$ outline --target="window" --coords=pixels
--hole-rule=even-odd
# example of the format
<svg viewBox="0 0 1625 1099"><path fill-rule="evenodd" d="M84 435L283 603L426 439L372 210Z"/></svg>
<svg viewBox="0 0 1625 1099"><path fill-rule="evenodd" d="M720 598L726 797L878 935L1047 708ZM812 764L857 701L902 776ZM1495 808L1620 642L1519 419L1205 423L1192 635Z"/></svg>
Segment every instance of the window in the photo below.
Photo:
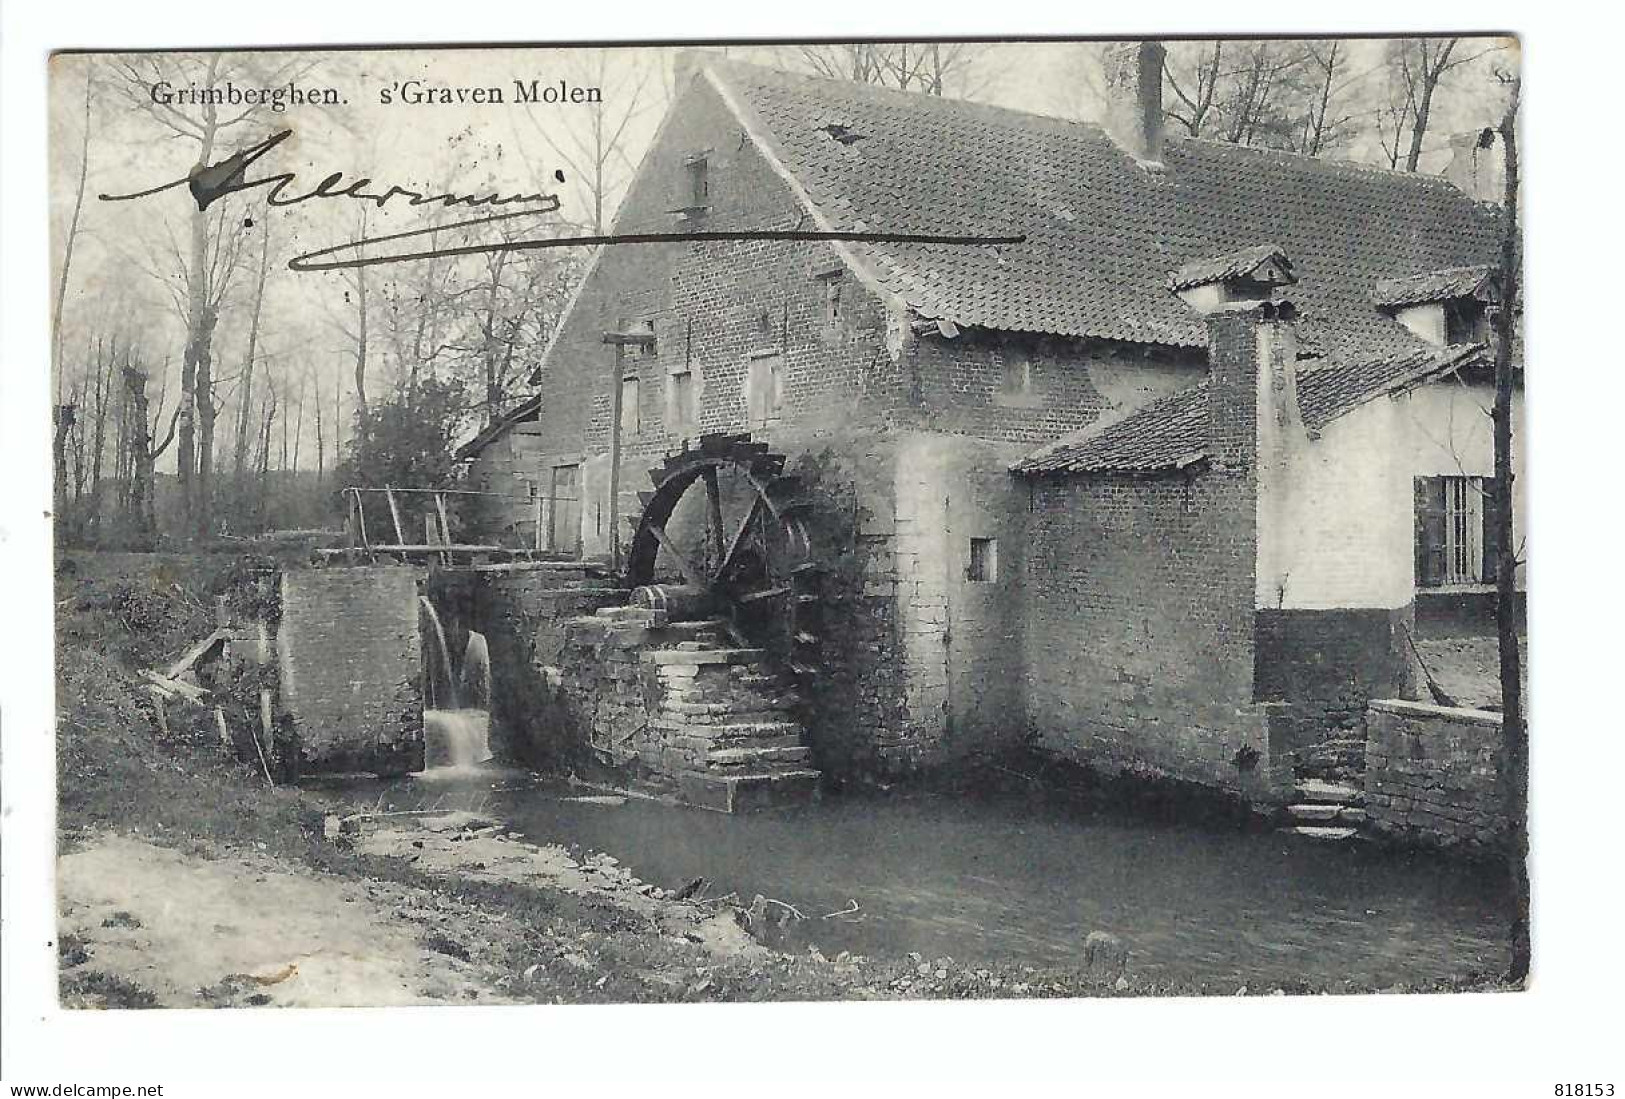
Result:
<svg viewBox="0 0 1625 1099"><path fill-rule="evenodd" d="M641 424L639 404L639 379L635 377L625 377L621 384L621 432L623 436L635 435L639 433Z"/></svg>
<svg viewBox="0 0 1625 1099"><path fill-rule="evenodd" d="M969 542L969 562L966 572L967 580L974 582L991 582L997 580L997 540L990 538L973 538Z"/></svg>
<svg viewBox="0 0 1625 1099"><path fill-rule="evenodd" d="M1003 375L1000 393L1007 396L1023 396L1030 393L1032 380L1031 357L1023 349L1006 349L1003 355Z"/></svg>
<svg viewBox="0 0 1625 1099"><path fill-rule="evenodd" d="M1473 299L1458 299L1444 304L1445 328L1445 343L1453 344L1486 342L1490 336L1486 310L1483 303Z"/></svg>
<svg viewBox="0 0 1625 1099"><path fill-rule="evenodd" d="M685 164L686 182L685 209L693 213L702 210L709 206L709 181L708 160L703 154L686 159Z"/></svg>
<svg viewBox="0 0 1625 1099"><path fill-rule="evenodd" d="M1416 574L1418 586L1429 587L1489 583L1495 578L1495 561L1492 546L1496 511L1493 498L1494 478L1457 476L1415 478L1416 507Z"/></svg>
<svg viewBox="0 0 1625 1099"><path fill-rule="evenodd" d="M829 277L824 280L825 308L825 324L827 328L834 329L839 327L841 319L841 302L842 280L837 277Z"/></svg>
<svg viewBox="0 0 1625 1099"><path fill-rule="evenodd" d="M781 383L782 355L761 356L751 360L748 367L746 383L747 418L751 427L764 426L778 417L781 395Z"/></svg>
<svg viewBox="0 0 1625 1099"><path fill-rule="evenodd" d="M666 404L666 420L668 428L673 434L686 435L698 421L698 410L693 375L690 370L685 369L671 372L667 377Z"/></svg>
<svg viewBox="0 0 1625 1099"><path fill-rule="evenodd" d="M553 467L551 472L550 509L548 529L548 546L549 550L575 553L579 552L580 522L579 465Z"/></svg>

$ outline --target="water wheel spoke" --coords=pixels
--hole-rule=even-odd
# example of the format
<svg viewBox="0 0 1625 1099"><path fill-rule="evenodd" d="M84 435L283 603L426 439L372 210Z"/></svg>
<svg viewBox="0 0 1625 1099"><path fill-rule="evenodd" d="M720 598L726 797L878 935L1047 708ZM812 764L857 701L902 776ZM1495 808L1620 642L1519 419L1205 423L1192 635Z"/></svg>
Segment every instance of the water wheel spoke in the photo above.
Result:
<svg viewBox="0 0 1625 1099"><path fill-rule="evenodd" d="M765 502L758 496L753 498L751 507L730 540L718 566L717 574L719 578L727 574L737 563L739 553L743 546L754 521L765 508Z"/></svg>
<svg viewBox="0 0 1625 1099"><path fill-rule="evenodd" d="M789 594L792 589L788 586L775 586L739 595L736 601L743 604L750 604L770 599L778 598Z"/></svg>
<svg viewBox="0 0 1625 1099"><path fill-rule="evenodd" d="M706 468L703 474L708 502L708 520L709 548L711 560L720 575L721 567L725 550L721 493L717 469L714 465Z"/></svg>
<svg viewBox="0 0 1625 1099"><path fill-rule="evenodd" d="M709 587L709 580L704 571L688 559L674 544L667 535L664 526L650 523L647 528L661 547L674 559L688 582L698 587L705 588Z"/></svg>

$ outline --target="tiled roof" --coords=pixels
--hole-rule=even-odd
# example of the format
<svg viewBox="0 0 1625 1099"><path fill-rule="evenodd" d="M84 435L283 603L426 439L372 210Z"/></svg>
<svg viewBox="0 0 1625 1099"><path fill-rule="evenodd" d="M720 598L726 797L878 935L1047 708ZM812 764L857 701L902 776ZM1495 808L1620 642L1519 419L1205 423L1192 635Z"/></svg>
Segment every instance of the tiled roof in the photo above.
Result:
<svg viewBox="0 0 1625 1099"><path fill-rule="evenodd" d="M1208 418L1208 382L1203 382L1150 403L1091 436L1073 441L1064 439L1018 461L1012 467L1014 472L1032 474L1084 472L1147 472L1179 468L1205 457L1209 439Z"/></svg>
<svg viewBox="0 0 1625 1099"><path fill-rule="evenodd" d="M473 437L456 449L454 459L459 461L476 456L517 422L533 418L543 404L543 394L535 394L481 430Z"/></svg>
<svg viewBox="0 0 1625 1099"><path fill-rule="evenodd" d="M1476 359L1487 359L1487 351L1482 344L1465 344L1450 347L1421 349L1401 354L1300 371L1296 383L1299 407L1306 429L1316 431L1368 400L1412 381L1462 366Z"/></svg>
<svg viewBox="0 0 1625 1099"><path fill-rule="evenodd" d="M1134 472L1155 472L1183 468L1207 456L1209 444L1208 403L1209 383L1205 381L1148 404L1102 429L1092 428L1063 439L1021 459L1010 467L1014 472L1026 474ZM1475 344L1410 351L1344 364L1329 364L1298 373L1296 381L1299 408L1306 428L1314 432L1369 400L1407 384L1461 366L1487 355L1483 346Z"/></svg>
<svg viewBox="0 0 1625 1099"><path fill-rule="evenodd" d="M1494 268L1486 263L1435 271L1406 278L1387 279L1378 282L1373 292L1373 301L1378 306L1392 308L1473 296L1491 276Z"/></svg>
<svg viewBox="0 0 1625 1099"><path fill-rule="evenodd" d="M1176 291L1211 283L1247 276L1263 265L1272 261L1290 273L1292 264L1282 249L1275 244L1265 243L1214 257L1198 260L1186 264L1170 274L1168 282L1170 288Z"/></svg>
<svg viewBox="0 0 1625 1099"><path fill-rule="evenodd" d="M824 219L837 229L947 234L1026 235L1023 244L992 246L852 244L849 251L868 274L922 315L963 325L1199 348L1207 342L1204 321L1168 288L1168 273L1194 260L1274 242L1293 262L1304 343L1338 353L1416 347L1416 337L1375 308L1370 296L1378 281L1399 275L1491 261L1496 249L1496 216L1441 178L1170 136L1161 173L1144 170L1096 126L960 101L792 74L716 59L707 68L751 132L784 167Z"/></svg>

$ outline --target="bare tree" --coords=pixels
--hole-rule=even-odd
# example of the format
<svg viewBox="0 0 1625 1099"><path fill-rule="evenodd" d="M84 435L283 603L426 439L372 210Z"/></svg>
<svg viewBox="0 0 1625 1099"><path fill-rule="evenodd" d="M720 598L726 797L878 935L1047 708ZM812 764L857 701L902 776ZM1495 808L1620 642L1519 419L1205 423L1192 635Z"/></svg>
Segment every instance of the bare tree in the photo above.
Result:
<svg viewBox="0 0 1625 1099"><path fill-rule="evenodd" d="M626 183L635 167L629 156L626 139L630 125L651 108L650 82L657 74L657 67L639 54L595 48L574 53L583 83L603 89L600 101L586 105L584 129L566 128L567 139L558 139L556 123L541 118L526 104L526 114L541 141L566 165L584 197L590 220L582 223L594 235L603 235L614 197Z"/></svg>
<svg viewBox="0 0 1625 1099"><path fill-rule="evenodd" d="M269 218L263 218L261 252L254 295L246 350L242 366L234 444L233 470L234 482L240 486L245 476L250 449L249 426L252 404L254 372L265 287L269 265Z"/></svg>
<svg viewBox="0 0 1625 1099"><path fill-rule="evenodd" d="M1461 38L1421 38L1396 39L1389 43L1385 63L1388 95L1379 120L1379 137L1390 167L1399 167L1402 161L1405 171L1417 172L1425 148L1424 143L1447 82L1451 75L1499 48L1499 44L1472 53L1465 50Z"/></svg>
<svg viewBox="0 0 1625 1099"><path fill-rule="evenodd" d="M73 206L65 236L63 258L59 274L53 314L53 333L52 362L59 386L62 372L63 312L73 256L79 232L88 172L93 94L94 90L93 69L94 62L87 58L83 115L78 171Z"/></svg>
<svg viewBox="0 0 1625 1099"><path fill-rule="evenodd" d="M1305 100L1301 123L1301 135L1297 151L1314 157L1338 150L1353 140L1359 129L1359 115L1350 102L1350 93L1363 79L1363 74L1349 74L1350 55L1346 42L1336 39L1306 43L1303 63Z"/></svg>
<svg viewBox="0 0 1625 1099"><path fill-rule="evenodd" d="M974 98L987 92L998 76L987 45L962 42L806 44L773 48L775 61L828 78L958 98Z"/></svg>
<svg viewBox="0 0 1625 1099"><path fill-rule="evenodd" d="M1517 906L1512 930L1511 978L1520 983L1529 972L1530 953L1527 809L1528 781L1528 739L1523 713L1521 657L1516 618L1516 551L1514 546L1513 477L1513 395L1515 384L1514 346L1520 291L1519 169L1516 124L1520 93L1517 77L1511 79L1511 96L1499 128L1505 152L1505 185L1500 256L1502 299L1496 318L1495 376L1496 390L1492 416L1496 510L1492 533L1498 566L1496 577L1496 608L1500 682L1502 701L1503 775L1511 833L1510 864Z"/></svg>
<svg viewBox="0 0 1625 1099"><path fill-rule="evenodd" d="M205 533L210 525L210 482L216 409L212 381L212 344L220 307L235 266L235 248L211 247L211 221L207 211L200 206L190 210L187 252L180 260L185 286L186 345L182 361L182 406L177 467L185 526L191 534ZM224 114L209 95L195 112L157 99L148 92L157 81L188 82L206 93L229 81L268 88L293 76L296 66L290 62L271 72L261 72L258 58L212 53L198 57L127 55L115 61L125 102L172 136L195 146L194 172L210 163L222 138L253 120L263 107L256 103ZM216 237L225 226L227 202L223 202L212 228Z"/></svg>
<svg viewBox="0 0 1625 1099"><path fill-rule="evenodd" d="M1173 94L1173 100L1166 104L1164 112L1166 117L1181 124L1191 138L1204 136L1213 119L1222 69L1224 40L1216 40L1211 43L1181 43L1170 49L1165 59L1164 76L1166 86Z"/></svg>

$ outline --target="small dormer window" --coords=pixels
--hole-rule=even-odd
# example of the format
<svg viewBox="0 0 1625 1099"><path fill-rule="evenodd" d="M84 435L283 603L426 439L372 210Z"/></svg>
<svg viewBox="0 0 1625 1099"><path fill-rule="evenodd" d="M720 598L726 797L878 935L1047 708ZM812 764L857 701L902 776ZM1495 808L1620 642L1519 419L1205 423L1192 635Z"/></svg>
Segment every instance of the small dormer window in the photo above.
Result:
<svg viewBox="0 0 1625 1099"><path fill-rule="evenodd" d="M1484 302L1470 298L1447 301L1444 306L1445 342L1450 345L1487 342L1490 338L1487 308Z"/></svg>
<svg viewBox="0 0 1625 1099"><path fill-rule="evenodd" d="M1419 275L1380 281L1375 287L1373 297L1376 306L1421 339L1435 345L1488 342L1489 338L1489 309L1500 301L1499 279L1492 266L1450 268Z"/></svg>
<svg viewBox="0 0 1625 1099"><path fill-rule="evenodd" d="M1297 281L1291 262L1279 245L1264 243L1236 251L1191 261L1168 275L1168 287L1194 310L1204 314L1228 302L1269 300L1278 289L1294 285Z"/></svg>

